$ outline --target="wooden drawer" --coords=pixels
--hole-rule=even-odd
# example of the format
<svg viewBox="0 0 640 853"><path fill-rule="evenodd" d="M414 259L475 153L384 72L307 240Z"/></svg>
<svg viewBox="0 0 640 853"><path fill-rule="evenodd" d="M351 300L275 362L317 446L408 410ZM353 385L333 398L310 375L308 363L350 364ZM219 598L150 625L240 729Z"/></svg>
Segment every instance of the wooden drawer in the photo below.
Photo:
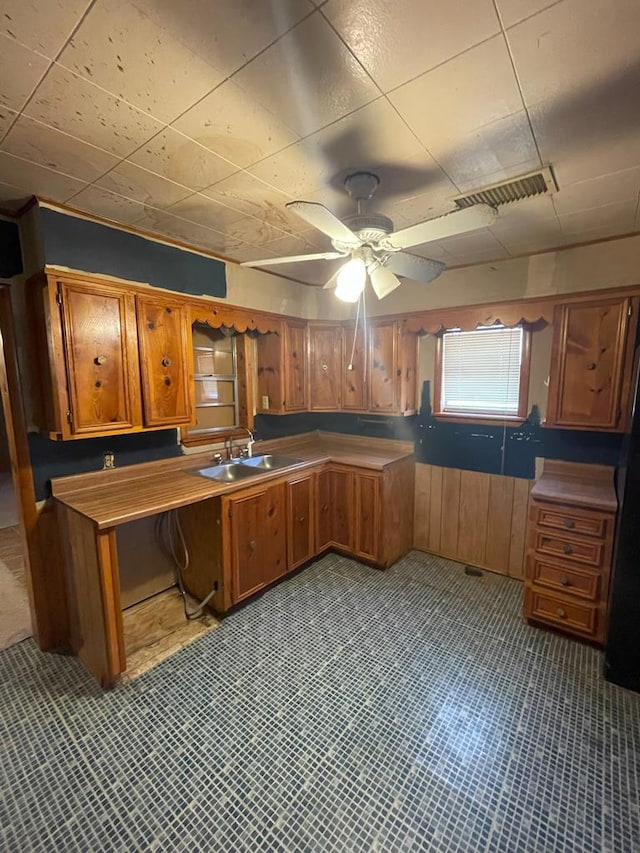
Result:
<svg viewBox="0 0 640 853"><path fill-rule="evenodd" d="M593 601L598 600L601 578L599 573L541 559L535 555L528 555L527 578L538 586L559 592Z"/></svg>
<svg viewBox="0 0 640 853"><path fill-rule="evenodd" d="M602 564L605 544L603 541L574 539L551 533L543 529L535 529L533 539L533 547L537 554L545 554L599 568Z"/></svg>
<svg viewBox="0 0 640 853"><path fill-rule="evenodd" d="M527 587L525 591L525 617L538 620L563 628L568 631L575 631L595 638L597 634L598 610L596 606L575 602Z"/></svg>
<svg viewBox="0 0 640 853"><path fill-rule="evenodd" d="M557 507L542 506L534 504L532 521L539 526L560 530L576 535L582 535L599 538L605 538L607 530L607 517L603 515L580 513L571 509L565 509Z"/></svg>

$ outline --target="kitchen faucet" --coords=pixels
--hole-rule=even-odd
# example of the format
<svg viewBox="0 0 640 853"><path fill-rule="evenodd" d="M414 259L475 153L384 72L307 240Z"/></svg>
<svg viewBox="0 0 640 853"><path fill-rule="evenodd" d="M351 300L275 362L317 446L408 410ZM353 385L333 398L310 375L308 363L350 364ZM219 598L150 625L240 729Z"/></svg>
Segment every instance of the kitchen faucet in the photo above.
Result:
<svg viewBox="0 0 640 853"><path fill-rule="evenodd" d="M255 441L253 432L247 427L237 427L228 435L225 442L225 446L227 453L227 459L230 460L233 458L233 436L238 433L239 430L242 430L248 434L249 439L247 442L246 446L241 452L241 454L249 458L252 456L252 448Z"/></svg>

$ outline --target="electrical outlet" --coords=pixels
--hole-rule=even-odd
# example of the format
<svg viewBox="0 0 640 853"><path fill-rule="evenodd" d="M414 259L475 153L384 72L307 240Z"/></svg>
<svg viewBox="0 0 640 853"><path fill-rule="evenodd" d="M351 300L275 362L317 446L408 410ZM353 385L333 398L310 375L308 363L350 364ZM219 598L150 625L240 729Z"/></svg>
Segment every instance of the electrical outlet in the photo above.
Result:
<svg viewBox="0 0 640 853"><path fill-rule="evenodd" d="M111 469L115 468L115 455L112 451L108 451L103 453L103 470Z"/></svg>
<svg viewBox="0 0 640 853"><path fill-rule="evenodd" d="M267 395L263 395L262 398L262 408L265 409L269 409L269 396Z"/></svg>

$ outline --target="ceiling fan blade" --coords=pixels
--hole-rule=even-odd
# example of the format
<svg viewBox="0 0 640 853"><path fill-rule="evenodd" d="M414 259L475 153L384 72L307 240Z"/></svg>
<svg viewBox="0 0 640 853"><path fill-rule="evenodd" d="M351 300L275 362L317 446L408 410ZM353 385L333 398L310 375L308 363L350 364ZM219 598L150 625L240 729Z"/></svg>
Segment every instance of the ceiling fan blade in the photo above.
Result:
<svg viewBox="0 0 640 853"><path fill-rule="evenodd" d="M483 227L489 227L497 217L496 209L486 204L478 204L467 208L405 228L388 235L385 241L395 248L403 249L452 236Z"/></svg>
<svg viewBox="0 0 640 853"><path fill-rule="evenodd" d="M252 267L302 262L313 260L335 260L346 256L346 253L332 252L319 253L284 257L269 258L251 261L247 261L240 263L241 266Z"/></svg>
<svg viewBox="0 0 640 853"><path fill-rule="evenodd" d="M356 246L361 245L361 240L328 209L319 203L300 201L294 201L284 205L333 240Z"/></svg>
<svg viewBox="0 0 640 853"><path fill-rule="evenodd" d="M394 273L389 268L381 266L375 266L369 270L369 277L374 291L378 299L382 299L402 284Z"/></svg>
<svg viewBox="0 0 640 853"><path fill-rule="evenodd" d="M421 257L404 252L398 252L390 255L385 264L391 271L398 275L418 281L427 283L438 277L446 267L445 263L439 261Z"/></svg>

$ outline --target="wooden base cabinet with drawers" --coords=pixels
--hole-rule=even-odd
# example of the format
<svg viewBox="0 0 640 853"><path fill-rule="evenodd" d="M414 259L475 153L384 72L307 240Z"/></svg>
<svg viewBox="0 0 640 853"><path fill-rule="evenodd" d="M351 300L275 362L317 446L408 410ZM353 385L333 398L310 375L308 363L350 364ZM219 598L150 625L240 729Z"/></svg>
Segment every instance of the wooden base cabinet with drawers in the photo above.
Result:
<svg viewBox="0 0 640 853"><path fill-rule="evenodd" d="M609 584L617 503L613 483L613 469L597 465L584 465L546 460L542 475L532 489L528 523L524 613L529 621L550 626L602 645L606 639Z"/></svg>

